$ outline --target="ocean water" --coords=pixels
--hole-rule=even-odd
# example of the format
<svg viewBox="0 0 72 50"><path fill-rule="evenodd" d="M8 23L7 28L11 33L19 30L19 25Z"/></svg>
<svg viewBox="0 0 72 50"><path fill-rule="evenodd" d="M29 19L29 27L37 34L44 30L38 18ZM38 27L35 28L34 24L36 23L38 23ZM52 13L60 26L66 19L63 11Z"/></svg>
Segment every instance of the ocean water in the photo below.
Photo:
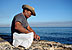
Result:
<svg viewBox="0 0 72 50"><path fill-rule="evenodd" d="M40 40L45 40L52 41L59 42L63 44L72 44L72 27L32 27L32 28L36 33L37 34L40 36ZM1 37L8 41L11 41L11 28L9 27L0 27L0 37Z"/></svg>

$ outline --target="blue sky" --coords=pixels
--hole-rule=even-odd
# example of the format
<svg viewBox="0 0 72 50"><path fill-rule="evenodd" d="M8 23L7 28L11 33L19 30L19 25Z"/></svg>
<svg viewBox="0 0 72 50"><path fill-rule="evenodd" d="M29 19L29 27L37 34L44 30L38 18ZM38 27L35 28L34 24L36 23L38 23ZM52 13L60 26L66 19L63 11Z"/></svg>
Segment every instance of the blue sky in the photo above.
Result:
<svg viewBox="0 0 72 50"><path fill-rule="evenodd" d="M55 24L52 25L57 24L60 22L61 25L63 22L63 25L65 21L65 24L70 24L67 26L71 26L72 24L72 0L0 0L0 27L7 26L11 26L11 24L13 17L17 14L22 12L22 5L25 4L29 5L35 8L36 16L35 17L33 16L28 19L28 22L33 24L34 23L39 23L44 22L42 23L47 22L48 25L48 21L50 24L50 22Z"/></svg>

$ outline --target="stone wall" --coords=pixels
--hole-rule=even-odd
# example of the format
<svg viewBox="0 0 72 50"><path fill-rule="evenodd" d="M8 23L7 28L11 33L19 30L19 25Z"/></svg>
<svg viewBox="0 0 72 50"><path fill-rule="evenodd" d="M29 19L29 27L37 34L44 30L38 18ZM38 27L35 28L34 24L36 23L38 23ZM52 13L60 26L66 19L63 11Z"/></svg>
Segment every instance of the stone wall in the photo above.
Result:
<svg viewBox="0 0 72 50"><path fill-rule="evenodd" d="M25 48L21 46L19 47L15 47L9 44L10 43L4 40L5 39L0 38L0 50L72 50L72 45L62 44L58 42L50 41L43 40L37 41L33 41L32 45L27 49L25 49Z"/></svg>

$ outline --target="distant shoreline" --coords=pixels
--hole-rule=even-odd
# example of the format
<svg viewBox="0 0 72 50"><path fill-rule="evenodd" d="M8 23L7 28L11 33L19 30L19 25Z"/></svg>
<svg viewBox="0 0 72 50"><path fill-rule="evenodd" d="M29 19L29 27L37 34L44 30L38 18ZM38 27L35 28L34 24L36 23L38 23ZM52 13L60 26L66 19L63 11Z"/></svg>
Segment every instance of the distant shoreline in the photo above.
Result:
<svg viewBox="0 0 72 50"><path fill-rule="evenodd" d="M72 28L72 27L31 27L34 28ZM0 27L1 28L12 28L10 27Z"/></svg>

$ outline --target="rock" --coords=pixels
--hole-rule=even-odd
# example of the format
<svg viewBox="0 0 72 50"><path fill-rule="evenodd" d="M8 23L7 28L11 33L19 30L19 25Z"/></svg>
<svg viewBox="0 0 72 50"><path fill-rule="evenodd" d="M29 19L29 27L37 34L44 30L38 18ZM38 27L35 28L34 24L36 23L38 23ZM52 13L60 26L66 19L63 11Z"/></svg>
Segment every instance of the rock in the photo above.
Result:
<svg viewBox="0 0 72 50"><path fill-rule="evenodd" d="M2 42L0 42L0 50L12 50L12 46L6 41Z"/></svg>
<svg viewBox="0 0 72 50"><path fill-rule="evenodd" d="M0 39L0 50L72 50L72 45L62 44L58 42L48 41L43 40L37 41L33 41L32 45L28 48L26 49L23 47L15 47L11 45L10 44L10 43L1 38Z"/></svg>

